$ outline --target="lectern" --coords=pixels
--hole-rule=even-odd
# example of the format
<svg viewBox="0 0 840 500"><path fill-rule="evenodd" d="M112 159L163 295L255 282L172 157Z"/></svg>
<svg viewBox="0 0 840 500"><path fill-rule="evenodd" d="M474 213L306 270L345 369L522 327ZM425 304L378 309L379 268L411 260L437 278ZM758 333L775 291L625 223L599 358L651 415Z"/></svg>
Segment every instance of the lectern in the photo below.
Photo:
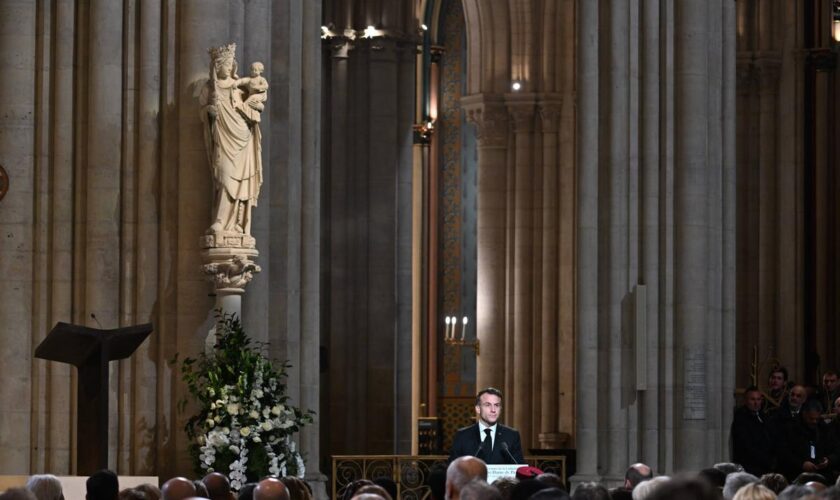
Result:
<svg viewBox="0 0 840 500"><path fill-rule="evenodd" d="M77 474L89 475L108 466L108 421L109 361L128 358L153 330L152 324L147 324L108 330L98 329L58 322L35 350L35 357L72 364L78 368L77 423Z"/></svg>

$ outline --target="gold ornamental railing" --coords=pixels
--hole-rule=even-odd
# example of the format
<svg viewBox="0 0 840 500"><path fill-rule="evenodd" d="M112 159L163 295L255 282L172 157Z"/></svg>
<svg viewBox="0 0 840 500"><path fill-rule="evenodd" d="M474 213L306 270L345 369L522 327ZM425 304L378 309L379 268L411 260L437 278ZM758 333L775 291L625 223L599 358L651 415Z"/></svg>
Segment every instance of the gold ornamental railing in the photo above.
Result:
<svg viewBox="0 0 840 500"><path fill-rule="evenodd" d="M417 456L405 455L342 455L332 457L331 498L336 500L341 498L341 493L346 486L359 479L374 479L384 477L392 479L397 485L398 500L425 500L429 498L430 491L427 480L434 466L446 467L448 457L443 455L421 455ZM556 473L566 484L566 456L531 456L525 458L527 463L547 472Z"/></svg>

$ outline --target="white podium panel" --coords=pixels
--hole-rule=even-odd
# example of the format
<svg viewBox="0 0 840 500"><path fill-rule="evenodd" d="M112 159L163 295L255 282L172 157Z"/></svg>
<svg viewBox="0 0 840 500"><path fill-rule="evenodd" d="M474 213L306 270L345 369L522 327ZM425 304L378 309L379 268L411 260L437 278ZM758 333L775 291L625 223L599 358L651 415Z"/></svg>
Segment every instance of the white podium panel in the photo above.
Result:
<svg viewBox="0 0 840 500"><path fill-rule="evenodd" d="M494 465L487 465L488 475L487 481L489 485L495 480L501 477L506 477L515 478L517 469L528 464L496 464Z"/></svg>

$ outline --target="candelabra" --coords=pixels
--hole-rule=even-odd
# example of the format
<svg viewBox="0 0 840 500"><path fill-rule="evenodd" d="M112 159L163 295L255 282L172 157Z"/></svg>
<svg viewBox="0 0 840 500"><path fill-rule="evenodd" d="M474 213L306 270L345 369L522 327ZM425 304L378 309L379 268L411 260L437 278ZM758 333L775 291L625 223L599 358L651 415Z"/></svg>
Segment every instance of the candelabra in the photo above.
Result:
<svg viewBox="0 0 840 500"><path fill-rule="evenodd" d="M457 316L446 316L444 321L445 325L444 340L446 344L454 346L458 348L467 347L473 347L477 356L480 352L480 344L478 339L470 340L466 340L466 332L469 320L467 316L462 317L460 325L461 326L460 335L458 335L458 328L459 324Z"/></svg>

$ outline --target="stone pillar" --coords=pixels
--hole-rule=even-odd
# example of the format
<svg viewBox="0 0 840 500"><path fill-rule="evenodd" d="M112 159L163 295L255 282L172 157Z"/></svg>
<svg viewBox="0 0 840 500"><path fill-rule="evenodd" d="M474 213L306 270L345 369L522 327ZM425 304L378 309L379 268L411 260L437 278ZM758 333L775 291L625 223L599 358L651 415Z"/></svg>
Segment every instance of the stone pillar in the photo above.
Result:
<svg viewBox="0 0 840 500"><path fill-rule="evenodd" d="M478 177L477 258L478 262L476 335L480 343L481 354L477 366L476 387L492 386L502 388L505 381L504 373L500 373L497 367L504 366L506 349L505 342L507 309L505 296L507 279L506 266L507 173L508 115L500 96L479 94L462 98L462 104L467 114L467 120L475 125L478 145Z"/></svg>
<svg viewBox="0 0 840 500"><path fill-rule="evenodd" d="M0 288L0 318L6 331L15 333L0 335L0 350L7 380L0 388L0 400L9 402L0 413L0 431L3 437L3 452L0 456L0 468L10 474L27 474L30 457L29 443L30 423L30 364L32 348L32 316L33 226L35 219L32 202L35 190L34 177L35 167L33 155L35 148L35 72L32 65L36 58L36 5L28 1L0 2L0 61L5 69L9 84L0 87L0 99L5 109L0 118L0 162L9 176L9 190L0 204L3 215L0 225L4 240L0 250L0 268L4 283Z"/></svg>

